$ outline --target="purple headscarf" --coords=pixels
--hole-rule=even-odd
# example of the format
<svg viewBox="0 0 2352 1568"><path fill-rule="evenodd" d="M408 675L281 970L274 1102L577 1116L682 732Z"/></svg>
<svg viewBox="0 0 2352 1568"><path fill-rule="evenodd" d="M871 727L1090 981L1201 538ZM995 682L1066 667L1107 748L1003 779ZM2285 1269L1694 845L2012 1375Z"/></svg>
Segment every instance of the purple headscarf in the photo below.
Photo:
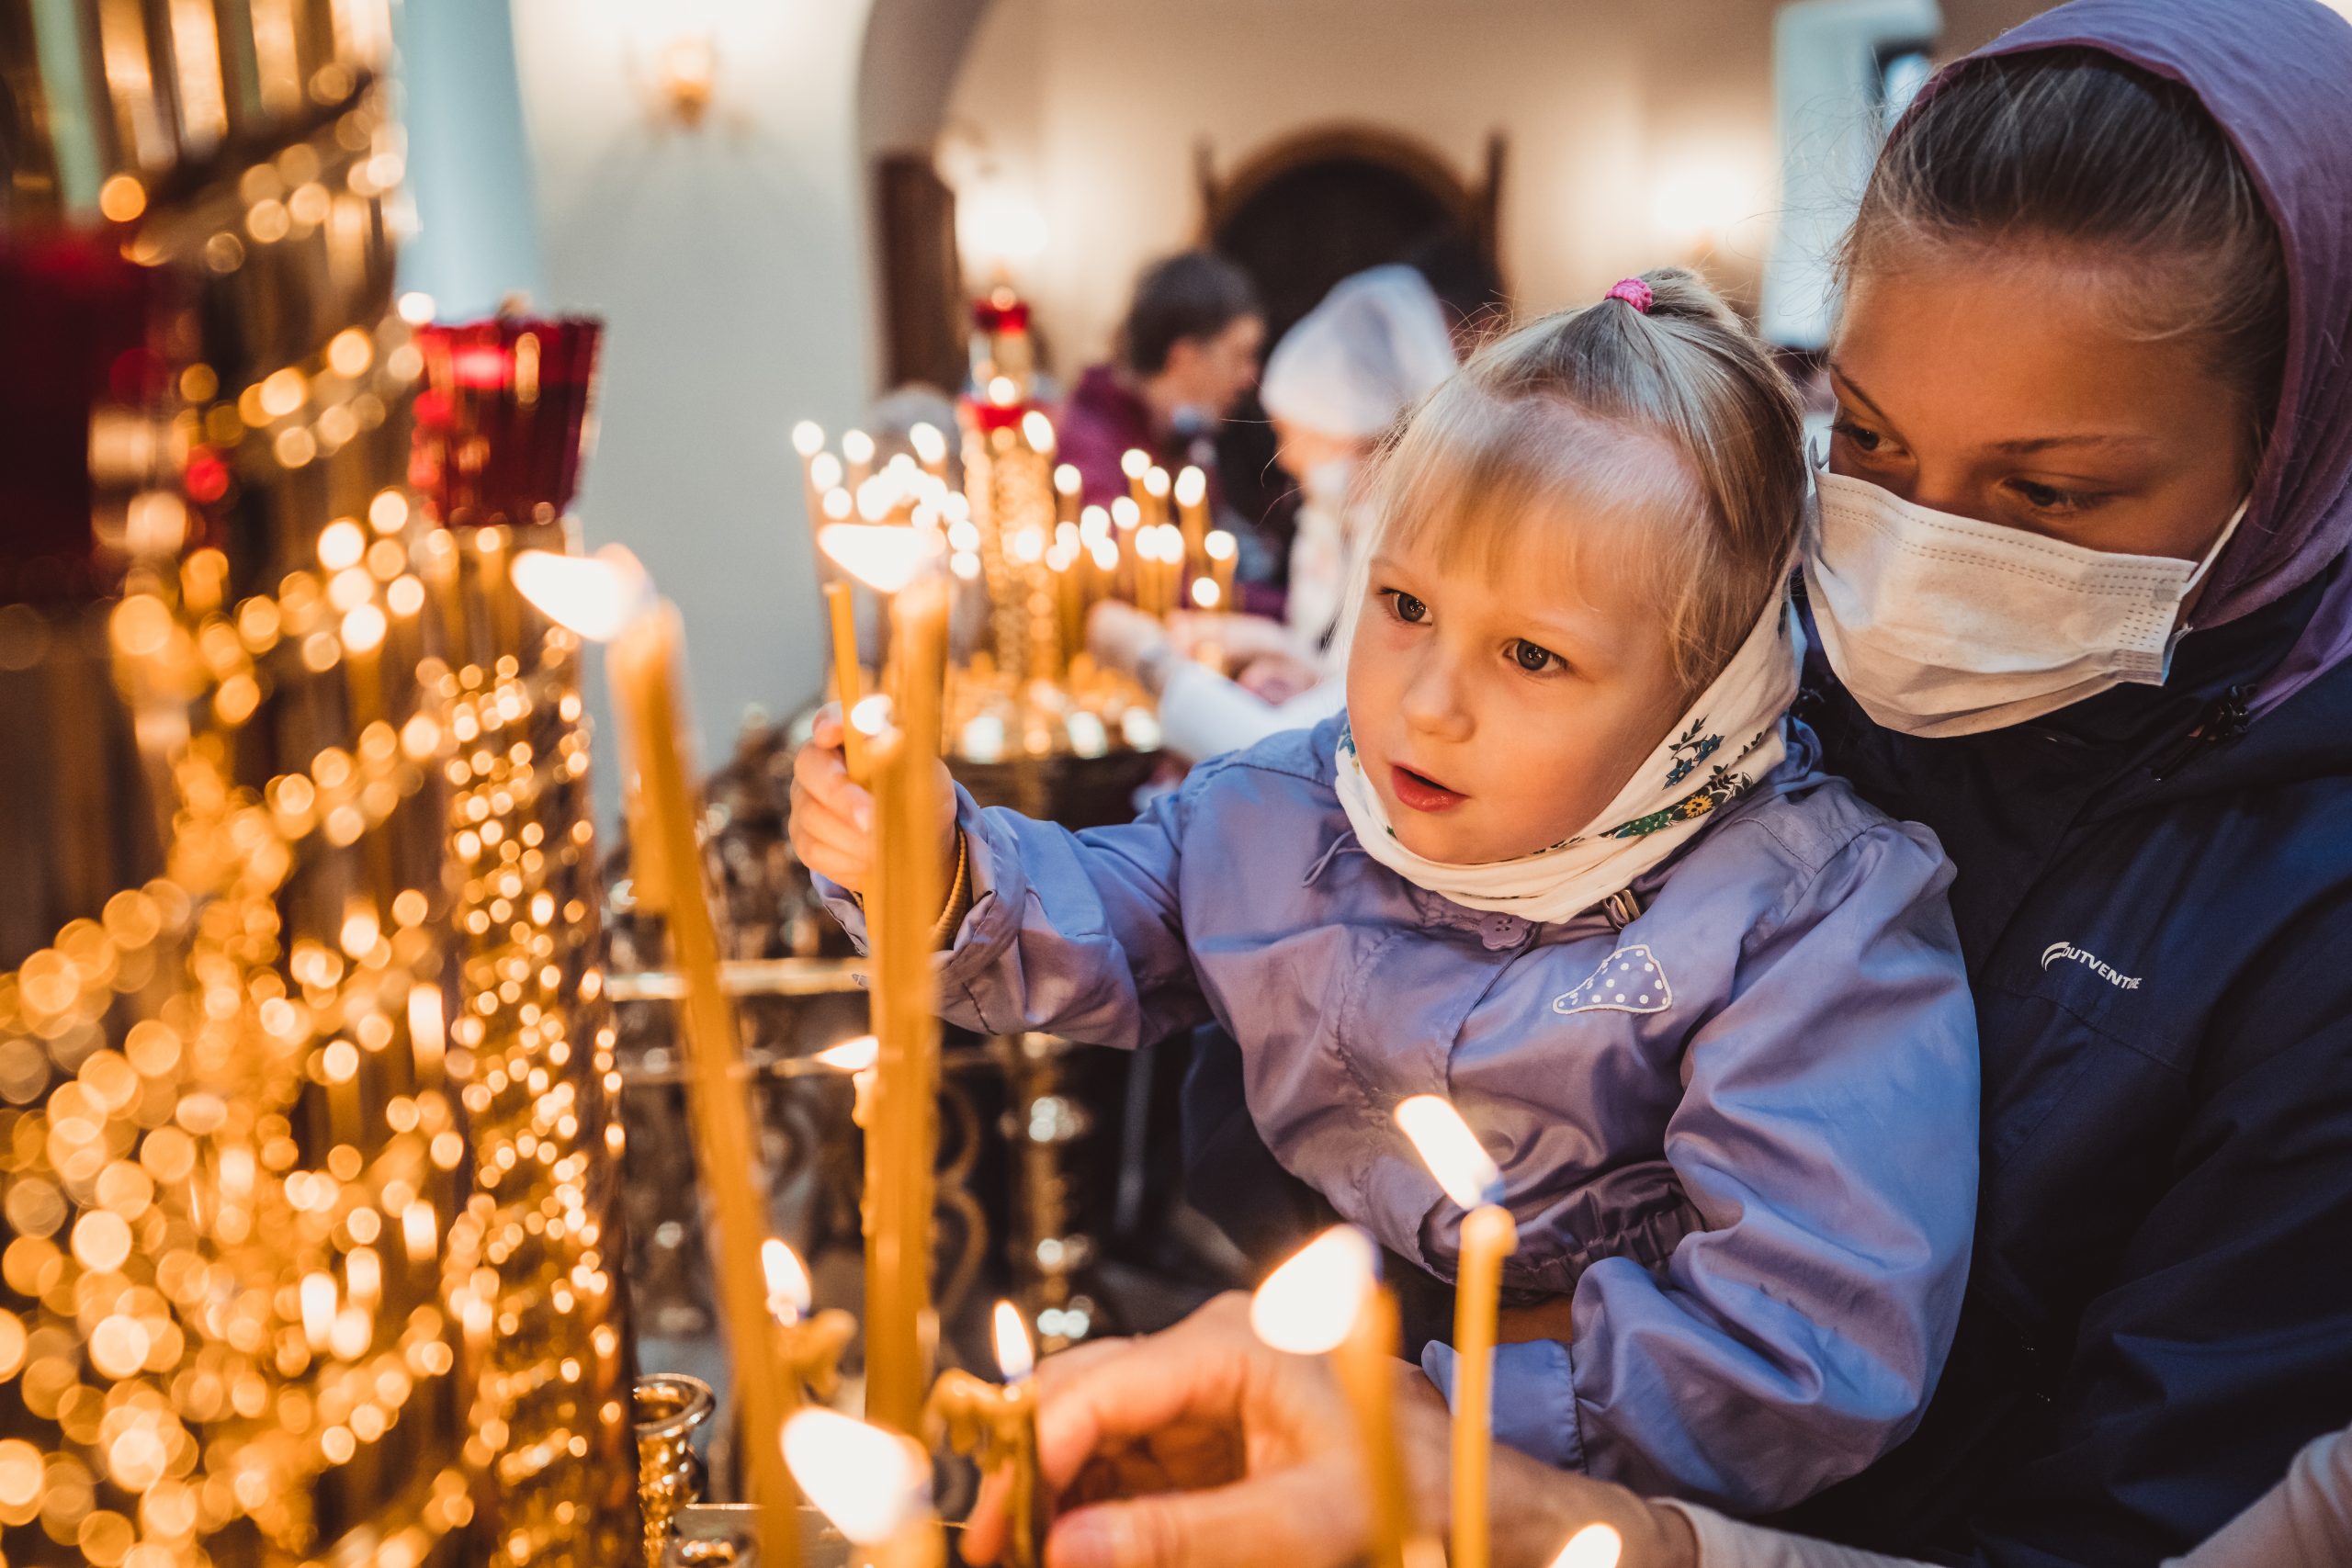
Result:
<svg viewBox="0 0 2352 1568"><path fill-rule="evenodd" d="M2248 514L2217 562L2197 620L2209 625L2243 617L2326 572L2352 542L2352 23L2311 0L2073 0L2004 34L1971 59L2073 46L2096 50L2191 89L2243 157L2281 235L2289 285L2290 339L2277 420L2261 464ZM2254 710L2266 711L2352 653L2352 572L2338 573L2293 649L2260 685Z"/></svg>

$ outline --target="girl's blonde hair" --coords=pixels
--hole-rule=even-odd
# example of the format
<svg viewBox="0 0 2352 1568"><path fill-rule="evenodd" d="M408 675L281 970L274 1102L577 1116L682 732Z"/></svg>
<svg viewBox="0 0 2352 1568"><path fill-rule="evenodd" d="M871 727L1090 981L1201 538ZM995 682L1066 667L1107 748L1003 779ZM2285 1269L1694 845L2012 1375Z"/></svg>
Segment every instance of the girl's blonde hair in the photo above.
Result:
<svg viewBox="0 0 2352 1568"><path fill-rule="evenodd" d="M1728 661L1790 569L1801 525L1807 477L1795 393L1758 339L1700 278L1680 268L1642 274L1652 298L1646 313L1618 299L1542 319L1487 344L1380 445L1366 479L1379 519L1374 546L1435 534L1451 549L1476 549L1495 570L1528 527L1569 517L1611 519L1609 541L1638 540L1622 561L1666 617L1675 672L1689 694L1700 692ZM1586 542L1573 527L1561 530L1560 549L1572 553Z"/></svg>

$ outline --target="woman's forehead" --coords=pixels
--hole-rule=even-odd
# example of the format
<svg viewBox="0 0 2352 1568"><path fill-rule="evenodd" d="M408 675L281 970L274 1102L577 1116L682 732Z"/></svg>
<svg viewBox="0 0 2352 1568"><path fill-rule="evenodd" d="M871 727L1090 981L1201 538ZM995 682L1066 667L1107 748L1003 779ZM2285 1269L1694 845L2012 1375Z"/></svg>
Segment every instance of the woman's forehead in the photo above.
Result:
<svg viewBox="0 0 2352 1568"><path fill-rule="evenodd" d="M1841 394L1891 423L1902 440L2012 450L2097 442L2110 447L2175 441L2213 424L2215 409L2232 395L2191 337L2139 331L2118 295L2129 283L2111 269L2090 267L2056 254L1981 257L1964 254L1857 270L1829 357Z"/></svg>

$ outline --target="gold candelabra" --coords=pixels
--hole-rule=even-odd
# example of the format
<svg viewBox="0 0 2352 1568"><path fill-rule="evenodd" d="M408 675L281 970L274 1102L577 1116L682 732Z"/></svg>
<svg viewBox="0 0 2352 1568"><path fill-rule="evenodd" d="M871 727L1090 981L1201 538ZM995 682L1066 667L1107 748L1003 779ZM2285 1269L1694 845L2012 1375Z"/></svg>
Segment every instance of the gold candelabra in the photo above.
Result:
<svg viewBox="0 0 2352 1568"><path fill-rule="evenodd" d="M74 344L46 408L11 418L6 456L51 482L0 570L0 677L63 700L20 707L8 816L51 825L30 878L55 923L0 946L0 1173L10 1236L0 1268L0 1553L12 1564L605 1562L636 1536L624 1320L612 1266L609 1043L599 1017L571 642L486 597L488 552L469 554L405 484L424 353L390 305L401 139L377 80L390 38L382 4L260 0L249 6L47 7L31 16L32 65L11 80L42 132L17 166L13 231L0 281Z"/></svg>

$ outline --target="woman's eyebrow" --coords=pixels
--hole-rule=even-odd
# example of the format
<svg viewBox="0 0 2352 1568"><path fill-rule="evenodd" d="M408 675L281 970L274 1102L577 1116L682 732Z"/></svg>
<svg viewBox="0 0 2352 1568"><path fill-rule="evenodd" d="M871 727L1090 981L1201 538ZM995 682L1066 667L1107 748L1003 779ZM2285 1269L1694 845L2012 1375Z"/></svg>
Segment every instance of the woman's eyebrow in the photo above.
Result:
<svg viewBox="0 0 2352 1568"><path fill-rule="evenodd" d="M1988 444L1989 449L2010 455L2029 454L2057 447L2101 445L2118 446L2147 447L2160 444L2153 437L2129 433L2086 432L2054 435L2014 438ZM1837 361L1828 362L1829 372L1842 395L1849 396L1892 426L1893 421Z"/></svg>
<svg viewBox="0 0 2352 1568"><path fill-rule="evenodd" d="M1844 367L1834 358L1826 363L1831 378L1841 391L1861 404L1873 413L1892 423L1883 411L1853 379Z"/></svg>
<svg viewBox="0 0 2352 1568"><path fill-rule="evenodd" d="M2070 434L2021 438L1993 443L1993 449L2011 455L2037 452L2057 447L2101 445L2118 446L2144 447L2158 445L2154 438L2137 434L2119 433L2084 433Z"/></svg>

